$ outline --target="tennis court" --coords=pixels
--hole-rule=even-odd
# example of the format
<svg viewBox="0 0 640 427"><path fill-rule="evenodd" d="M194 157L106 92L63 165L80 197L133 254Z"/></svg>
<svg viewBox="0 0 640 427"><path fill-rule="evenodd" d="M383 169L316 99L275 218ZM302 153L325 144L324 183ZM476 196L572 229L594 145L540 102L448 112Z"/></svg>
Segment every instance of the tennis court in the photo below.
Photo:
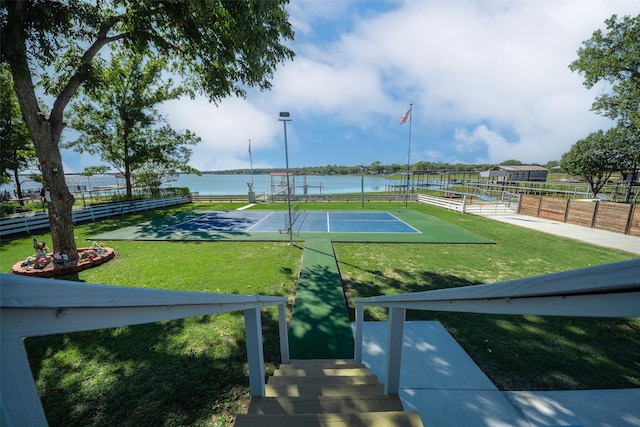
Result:
<svg viewBox="0 0 640 427"><path fill-rule="evenodd" d="M338 211L314 211L296 210L292 211L292 236L297 242L309 239L327 238L335 242L433 243L490 244L494 242L449 223L410 209L384 211L368 210ZM257 210L212 211L194 210L93 236L90 240L153 240L176 241L284 241L290 240L288 211Z"/></svg>
<svg viewBox="0 0 640 427"><path fill-rule="evenodd" d="M296 233L420 233L420 231L388 212L310 212L296 211L291 214L291 230ZM198 217L160 230L164 233L183 232L215 232L238 233L260 233L289 232L289 212L243 211L229 211L227 212L211 212Z"/></svg>

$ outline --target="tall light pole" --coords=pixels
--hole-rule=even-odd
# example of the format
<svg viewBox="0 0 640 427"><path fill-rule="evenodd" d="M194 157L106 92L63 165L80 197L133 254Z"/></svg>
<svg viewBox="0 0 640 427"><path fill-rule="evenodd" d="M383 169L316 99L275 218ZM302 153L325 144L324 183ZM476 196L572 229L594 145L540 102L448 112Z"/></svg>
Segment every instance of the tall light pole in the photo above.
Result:
<svg viewBox="0 0 640 427"><path fill-rule="evenodd" d="M364 208L364 173L365 169L364 167L364 163L362 163L361 168L361 207Z"/></svg>
<svg viewBox="0 0 640 427"><path fill-rule="evenodd" d="M290 240L289 244L293 244L292 235L292 221L291 200L291 196L289 174L288 154L287 137L287 133L286 122L291 121L289 112L280 112L279 115L280 117L279 121L282 121L284 125L285 156L286 162L286 174L287 192L288 214L288 228Z"/></svg>

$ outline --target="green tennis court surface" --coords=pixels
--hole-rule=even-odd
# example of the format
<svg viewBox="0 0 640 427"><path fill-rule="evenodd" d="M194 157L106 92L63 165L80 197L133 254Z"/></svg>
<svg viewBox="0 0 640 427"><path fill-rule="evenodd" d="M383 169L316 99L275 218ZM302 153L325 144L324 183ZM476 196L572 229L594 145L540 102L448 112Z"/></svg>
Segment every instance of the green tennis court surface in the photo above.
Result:
<svg viewBox="0 0 640 427"><path fill-rule="evenodd" d="M403 210L382 212L374 211L327 212L305 211L296 211L289 217L289 212L275 211L243 211L194 211L93 236L93 240L177 240L181 241L224 240L285 241L289 240L289 218L291 219L291 231L293 239L299 241L312 239L325 238L339 242L386 242L409 243L458 243L473 244L494 243L489 240L456 226L412 210Z"/></svg>

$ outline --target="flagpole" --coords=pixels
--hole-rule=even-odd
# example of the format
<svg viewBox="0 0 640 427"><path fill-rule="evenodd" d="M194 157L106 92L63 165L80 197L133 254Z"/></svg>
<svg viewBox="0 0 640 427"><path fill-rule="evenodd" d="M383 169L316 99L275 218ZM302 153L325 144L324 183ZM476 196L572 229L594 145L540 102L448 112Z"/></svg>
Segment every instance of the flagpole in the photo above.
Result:
<svg viewBox="0 0 640 427"><path fill-rule="evenodd" d="M249 146L250 162L250 166L251 184L252 189L253 187L254 182L253 179L253 175L252 158L251 141L249 138Z"/></svg>
<svg viewBox="0 0 640 427"><path fill-rule="evenodd" d="M409 116L409 139L408 150L407 173L407 184L406 188L405 209L408 205L409 191L410 169L410 165L411 143L412 121L413 114L412 107L414 103L410 103Z"/></svg>

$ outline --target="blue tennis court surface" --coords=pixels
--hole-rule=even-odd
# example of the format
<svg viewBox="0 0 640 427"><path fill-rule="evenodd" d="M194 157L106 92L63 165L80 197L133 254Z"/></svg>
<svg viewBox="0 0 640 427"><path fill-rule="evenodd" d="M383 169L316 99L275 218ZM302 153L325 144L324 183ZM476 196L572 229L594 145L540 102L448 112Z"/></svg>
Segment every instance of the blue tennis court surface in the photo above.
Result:
<svg viewBox="0 0 640 427"><path fill-rule="evenodd" d="M293 212L292 217L292 231L296 232L341 233L419 233L421 232L389 212ZM159 230L163 233L184 232L224 232L228 233L283 232L288 231L289 216L288 212L246 211L209 212L199 217Z"/></svg>

